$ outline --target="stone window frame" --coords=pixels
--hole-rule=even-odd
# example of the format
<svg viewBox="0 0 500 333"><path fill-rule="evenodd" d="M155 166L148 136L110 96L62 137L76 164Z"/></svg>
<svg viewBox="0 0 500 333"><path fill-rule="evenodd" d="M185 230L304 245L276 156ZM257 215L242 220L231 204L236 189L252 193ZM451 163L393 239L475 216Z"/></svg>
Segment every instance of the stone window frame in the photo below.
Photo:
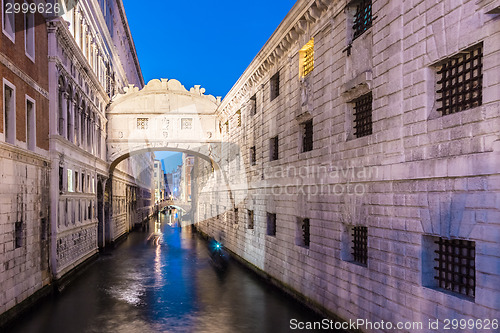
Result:
<svg viewBox="0 0 500 333"><path fill-rule="evenodd" d="M314 68L315 53L314 48L314 36L299 50L299 75L301 79L303 79L313 72Z"/></svg>
<svg viewBox="0 0 500 333"><path fill-rule="evenodd" d="M277 215L278 214L274 213L267 212L267 227L266 234L269 236L276 237L277 225Z"/></svg>
<svg viewBox="0 0 500 333"><path fill-rule="evenodd" d="M279 136L277 135L269 139L269 145L270 155L269 157L270 161L275 161L279 160Z"/></svg>
<svg viewBox="0 0 500 333"><path fill-rule="evenodd" d="M25 52L26 56L34 63L35 63L36 47L35 42L36 36L35 38L36 31L35 27L36 25L35 18L35 14L29 11L24 14L24 24ZM24 3L28 4L29 3L25 0Z"/></svg>
<svg viewBox="0 0 500 333"><path fill-rule="evenodd" d="M422 282L423 286L441 292L467 300L474 301L475 297L475 292L477 285L476 242L468 239L453 237L445 237L438 235L426 234L422 236ZM458 291L453 287L456 287L452 284L452 288L442 285L440 279L439 272L439 259L441 253L440 248L439 241L454 242L465 243L469 245L473 244L474 257L472 260L473 272L473 276L468 278L472 280L472 290L466 290L466 293L462 292L462 288L458 285ZM455 267L458 266L460 268L468 267L461 260L457 265L452 268L452 280L456 277ZM453 258L453 264L457 263L455 255ZM452 252L456 253L454 248Z"/></svg>
<svg viewBox="0 0 500 333"><path fill-rule="evenodd" d="M35 99L26 94L25 97L26 119L26 144L28 150L35 151L37 146L36 132L36 103ZM31 109L28 107L31 103Z"/></svg>
<svg viewBox="0 0 500 333"><path fill-rule="evenodd" d="M247 229L252 230L254 230L255 226L255 214L254 210L247 209Z"/></svg>
<svg viewBox="0 0 500 333"><path fill-rule="evenodd" d="M280 72L278 69L275 74L271 77L269 81L270 89L270 101L272 101L276 99L280 94Z"/></svg>
<svg viewBox="0 0 500 333"><path fill-rule="evenodd" d="M16 120L17 116L16 99L16 86L7 79L3 78L3 137L5 142L15 145L17 140ZM7 95L5 90L10 89L12 92L11 100L9 102L9 108L7 108L6 97Z"/></svg>
<svg viewBox="0 0 500 333"><path fill-rule="evenodd" d="M303 153L309 152L314 150L314 125L313 118L310 118L300 123L300 152ZM312 126L311 127L310 131L310 146L307 140L309 137L308 125Z"/></svg>
<svg viewBox="0 0 500 333"><path fill-rule="evenodd" d="M427 77L426 84L427 102L426 100L427 120L431 121L446 117L462 117L459 115L465 112L474 112L483 106L483 104L467 109L461 110L461 111L443 115L442 112L438 111L439 107L438 98L439 98L438 89L438 80L439 82L438 72L443 63L447 62L450 59L456 57L461 54L466 53L478 46L482 44L483 58L484 61L485 54L484 41L482 39L478 42L463 48L452 54L439 59L428 65L424 68L426 77ZM484 71L483 74L483 83L484 81ZM484 86L483 88L483 94L484 92Z"/></svg>
<svg viewBox="0 0 500 333"><path fill-rule="evenodd" d="M484 74L482 70L484 54L484 46L482 41L455 54L446 58L433 66L436 74L436 85L435 90L437 111L442 116L448 115L472 109L482 105L483 97L483 82ZM450 83L450 79L446 77L446 73L450 71L455 72L454 74L458 76L455 81L456 90L461 90L462 92L461 97L465 97L463 91L466 90L466 95L479 91L478 101L473 100L468 106L460 109L460 103L458 100L458 92L451 106L443 105L444 98L441 94L444 86L438 87L441 82L446 82ZM471 81L473 82L478 81L478 89L469 86L470 89L464 89L467 85L463 80L458 83L456 81L463 75L469 74L468 73L467 63L473 66L474 60L478 60L477 72L478 76L471 76ZM453 64L453 63L461 60L458 59L464 59L466 70L463 70L465 65ZM447 71L442 68L445 66L449 66L451 70ZM472 58L472 63L469 62L468 56ZM476 51L480 51L476 56L474 55ZM455 73L461 69L460 74ZM447 93L450 90L446 89Z"/></svg>
<svg viewBox="0 0 500 333"><path fill-rule="evenodd" d="M21 221L16 221L14 225L14 245L15 249L22 248L24 247L25 243L25 225L26 224Z"/></svg>
<svg viewBox="0 0 500 333"><path fill-rule="evenodd" d="M13 12L10 14L5 13L5 7L7 3L11 3L13 4L16 2L13 0L2 0L2 31L5 36L14 43L15 43L15 13ZM7 29L6 25L7 19L8 16L12 22L10 29Z"/></svg>
<svg viewBox="0 0 500 333"><path fill-rule="evenodd" d="M341 260L363 267L368 267L368 262L369 258L368 251L370 246L369 241L370 240L369 233L369 226L362 224L358 224L352 225L345 225L343 233L341 248ZM353 251L353 247L355 246L354 232L355 228L365 228L366 232L366 237L365 241L366 247L366 254L365 261L360 260L356 260Z"/></svg>
<svg viewBox="0 0 500 333"><path fill-rule="evenodd" d="M350 102L352 106L353 112L352 118L353 136L355 138L360 138L366 136L373 135L373 95L371 90L369 92L358 97ZM363 112L367 110L359 110L364 108L363 102L368 99L371 103L369 113L370 114L369 131L364 131L367 129L363 129L359 134L358 129L359 125L358 123L365 119Z"/></svg>
<svg viewBox="0 0 500 333"><path fill-rule="evenodd" d="M307 217L297 217L296 228L296 232L295 243L296 245L304 248L309 249L311 242L310 231L311 223L311 219Z"/></svg>
<svg viewBox="0 0 500 333"><path fill-rule="evenodd" d="M250 165L255 166L257 163L256 147L255 145L251 147L250 147L249 151L249 155Z"/></svg>

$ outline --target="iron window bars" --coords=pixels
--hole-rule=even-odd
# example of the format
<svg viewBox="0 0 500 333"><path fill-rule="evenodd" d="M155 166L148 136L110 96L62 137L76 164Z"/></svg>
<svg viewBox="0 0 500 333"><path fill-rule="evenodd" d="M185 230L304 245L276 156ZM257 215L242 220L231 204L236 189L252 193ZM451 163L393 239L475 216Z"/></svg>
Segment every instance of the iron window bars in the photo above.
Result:
<svg viewBox="0 0 500 333"><path fill-rule="evenodd" d="M305 218L304 220L303 218L301 229L302 227L302 238L303 246L308 247L309 247L310 243L310 220L309 218Z"/></svg>
<svg viewBox="0 0 500 333"><path fill-rule="evenodd" d="M353 243L352 249L353 261L366 266L368 257L367 244L368 233L367 232L367 227L361 226L355 226L352 230L352 245Z"/></svg>
<svg viewBox="0 0 500 333"><path fill-rule="evenodd" d="M302 148L302 152L305 152L313 150L313 121L312 119L308 121L307 121L302 124L303 129Z"/></svg>
<svg viewBox="0 0 500 333"><path fill-rule="evenodd" d="M451 240L440 238L434 242L438 245L438 250L434 251L438 257L434 259L437 264L434 268L436 272L435 278L438 282L438 287L446 290L474 298L475 294L475 243L471 241L453 239Z"/></svg>
<svg viewBox="0 0 500 333"><path fill-rule="evenodd" d="M437 100L440 106L437 110L444 115L455 113L478 106L482 105L482 51L483 47L481 43L469 50L458 54L458 55L447 60L438 71L438 88L437 92L440 96Z"/></svg>
<svg viewBox="0 0 500 333"><path fill-rule="evenodd" d="M354 22L353 27L354 33L353 40L360 36L367 30L372 26L372 0L362 0L357 2L356 11L354 18Z"/></svg>
<svg viewBox="0 0 500 333"><path fill-rule="evenodd" d="M372 101L373 103L372 92L364 95L355 100L354 101L354 111L355 135L357 138L373 134L372 133Z"/></svg>

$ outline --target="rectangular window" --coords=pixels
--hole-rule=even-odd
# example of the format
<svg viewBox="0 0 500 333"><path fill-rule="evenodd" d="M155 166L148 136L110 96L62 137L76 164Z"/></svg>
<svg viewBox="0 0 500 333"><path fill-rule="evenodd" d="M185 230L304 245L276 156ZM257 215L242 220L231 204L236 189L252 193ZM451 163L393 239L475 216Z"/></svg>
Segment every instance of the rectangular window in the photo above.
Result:
<svg viewBox="0 0 500 333"><path fill-rule="evenodd" d="M254 146L250 148L250 161L251 165L256 165L256 147Z"/></svg>
<svg viewBox="0 0 500 333"><path fill-rule="evenodd" d="M28 58L35 62L35 18L34 13L28 11L24 16L25 25L24 29L25 39L25 52ZM27 5L29 3L23 2Z"/></svg>
<svg viewBox="0 0 500 333"><path fill-rule="evenodd" d="M63 180L64 175L64 171L63 167L59 167L59 191L62 193L64 189Z"/></svg>
<svg viewBox="0 0 500 333"><path fill-rule="evenodd" d="M239 214L238 208L234 208L234 223L237 224L238 224Z"/></svg>
<svg viewBox="0 0 500 333"><path fill-rule="evenodd" d="M191 118L182 118L181 121L181 129L184 130L188 130L192 129L192 125L193 119Z"/></svg>
<svg viewBox="0 0 500 333"><path fill-rule="evenodd" d="M310 244L310 219L308 218L300 218L299 217L297 226L298 226L297 232L296 243L297 245L308 248Z"/></svg>
<svg viewBox="0 0 500 333"><path fill-rule="evenodd" d="M250 99L249 104L250 102L250 115L255 116L257 112L257 98L255 93Z"/></svg>
<svg viewBox="0 0 500 333"><path fill-rule="evenodd" d="M280 79L279 75L279 71L271 77L270 82L270 101L274 100L275 98L279 96L280 93L279 89Z"/></svg>
<svg viewBox="0 0 500 333"><path fill-rule="evenodd" d="M4 80L4 127L5 141L14 145L16 141L16 122L15 93L15 89L13 85L8 84L6 80Z"/></svg>
<svg viewBox="0 0 500 333"><path fill-rule="evenodd" d="M85 187L85 175L83 172L81 175L81 187L82 191L81 189L82 192L86 192Z"/></svg>
<svg viewBox="0 0 500 333"><path fill-rule="evenodd" d="M254 229L254 211L252 210L248 210L248 215L247 228L250 229Z"/></svg>
<svg viewBox="0 0 500 333"><path fill-rule="evenodd" d="M357 138L370 135L372 134L372 94L371 92L360 97L353 101L354 105L354 126L355 132L354 134Z"/></svg>
<svg viewBox="0 0 500 333"><path fill-rule="evenodd" d="M137 129L142 130L146 130L148 129L148 125L149 119L147 118L137 118Z"/></svg>
<svg viewBox="0 0 500 333"><path fill-rule="evenodd" d="M276 214L274 213L267 213L267 235L272 236L276 236Z"/></svg>
<svg viewBox="0 0 500 333"><path fill-rule="evenodd" d="M270 159L271 161L278 160L279 158L279 152L278 147L279 142L278 140L278 136L276 136L270 139Z"/></svg>
<svg viewBox="0 0 500 333"><path fill-rule="evenodd" d="M240 127L242 126L242 121L241 110L239 110L236 112L237 122L237 126Z"/></svg>
<svg viewBox="0 0 500 333"><path fill-rule="evenodd" d="M26 103L26 120L27 124L26 128L27 148L30 150L34 151L36 146L36 120L35 101L27 96Z"/></svg>
<svg viewBox="0 0 500 333"><path fill-rule="evenodd" d="M313 149L313 121L312 119L302 123L302 152L312 151Z"/></svg>
<svg viewBox="0 0 500 333"><path fill-rule="evenodd" d="M79 174L76 170L75 172L75 191L78 192L79 190Z"/></svg>
<svg viewBox="0 0 500 333"><path fill-rule="evenodd" d="M15 248L21 248L23 245L23 223L21 222L16 222L15 225Z"/></svg>
<svg viewBox="0 0 500 333"><path fill-rule="evenodd" d="M2 9L3 7L2 16L2 29L4 34L13 42L15 42L15 23L14 4L14 0L2 0Z"/></svg>
<svg viewBox="0 0 500 333"><path fill-rule="evenodd" d="M434 278L437 282L437 287L444 289L451 292L474 298L475 294L475 242L465 240L453 239L436 238L434 242L436 247L434 258L435 270Z"/></svg>
<svg viewBox="0 0 500 333"><path fill-rule="evenodd" d="M300 76L301 78L305 77L314 70L314 38L312 38L299 52L299 56Z"/></svg>
<svg viewBox="0 0 500 333"><path fill-rule="evenodd" d="M355 39L363 34L367 30L371 27L372 23L372 0L358 0L355 2L356 6L356 12L355 12L353 28L354 34L353 39Z"/></svg>
<svg viewBox="0 0 500 333"><path fill-rule="evenodd" d="M368 259L367 250L367 227L361 226L356 226L352 228L352 255L353 261L359 264L363 265L367 265L367 257Z"/></svg>
<svg viewBox="0 0 500 333"><path fill-rule="evenodd" d="M73 184L73 171L70 169L68 169L67 172L67 184L68 192L72 192L74 191Z"/></svg>
<svg viewBox="0 0 500 333"><path fill-rule="evenodd" d="M483 54L482 49L483 47L481 43L466 51L460 53L455 56L448 59L442 64L438 70L437 92L439 105L437 110L444 115L455 113L482 105L482 58Z"/></svg>

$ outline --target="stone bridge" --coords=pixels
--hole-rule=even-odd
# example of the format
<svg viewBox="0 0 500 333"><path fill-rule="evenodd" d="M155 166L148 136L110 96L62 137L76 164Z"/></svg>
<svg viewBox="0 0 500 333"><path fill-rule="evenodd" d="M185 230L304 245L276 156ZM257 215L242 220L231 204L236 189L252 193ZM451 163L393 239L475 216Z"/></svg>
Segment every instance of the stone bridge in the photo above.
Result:
<svg viewBox="0 0 500 333"><path fill-rule="evenodd" d="M107 128L108 132L107 145L107 158L110 165L110 178L118 163L134 155L157 151L175 151L190 154L208 161L212 164L213 176L222 181L216 182L219 189L224 188L231 198L233 205L245 199L247 186L244 166L239 147L234 144L222 142L222 138L220 121L217 117L217 110L220 104L220 99L210 95L205 95L205 89L196 86L188 90L177 80L151 80L142 90L132 86L127 87L124 93L115 96L107 110ZM230 182L228 175L231 166L241 174L238 183ZM109 224L113 217L107 216L105 224ZM235 161L240 165L234 168ZM112 195L112 188L107 191Z"/></svg>

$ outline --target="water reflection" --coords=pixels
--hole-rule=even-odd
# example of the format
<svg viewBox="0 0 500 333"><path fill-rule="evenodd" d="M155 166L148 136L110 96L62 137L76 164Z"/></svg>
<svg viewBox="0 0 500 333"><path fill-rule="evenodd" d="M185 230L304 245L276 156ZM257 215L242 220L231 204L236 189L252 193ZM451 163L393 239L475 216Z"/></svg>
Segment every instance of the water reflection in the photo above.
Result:
<svg viewBox="0 0 500 333"><path fill-rule="evenodd" d="M129 333L166 332L289 332L289 321L293 318L303 321L322 320L317 316L274 289L264 284L252 274L238 265L231 263L226 271L220 272L211 264L206 242L202 240L187 227L180 228L173 211L172 214L159 214L155 221L151 221L150 232L131 233L127 241L109 255L103 256L59 296L45 302L9 331L14 332L124 332Z"/></svg>

